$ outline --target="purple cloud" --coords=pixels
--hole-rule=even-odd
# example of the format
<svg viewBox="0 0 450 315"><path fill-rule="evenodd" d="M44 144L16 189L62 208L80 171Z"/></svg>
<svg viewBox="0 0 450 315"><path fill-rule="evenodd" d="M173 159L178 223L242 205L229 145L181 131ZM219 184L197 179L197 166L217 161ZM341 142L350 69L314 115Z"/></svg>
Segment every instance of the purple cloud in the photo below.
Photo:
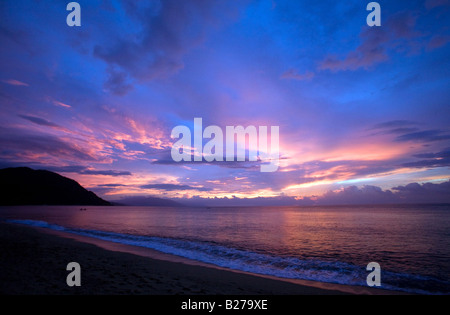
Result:
<svg viewBox="0 0 450 315"><path fill-rule="evenodd" d="M140 82L148 81L160 78L165 78L176 73L184 67L183 57L193 48L203 42L209 28L217 26L219 13L225 15L231 8L223 6L225 2L202 0L181 1L175 0L167 0L159 2L153 1L142 1L138 2L125 0L123 4L128 18L139 25L126 36L111 41L107 44L99 44L94 47L94 56L103 60L109 65L109 77L105 86L117 94L126 94L131 88L130 81L134 79Z"/></svg>
<svg viewBox="0 0 450 315"><path fill-rule="evenodd" d="M395 187L390 190L382 190L380 187L368 185L359 188L355 186L349 186L340 191L329 191L321 196L297 198L290 196L262 197L252 198L241 198L234 196L230 198L225 197L221 198L214 197L210 198L194 197L189 199L181 198L174 198L174 200L187 205L198 206L278 206L282 205L289 206L352 205L402 204L406 204L421 203L425 204L442 203L450 203L450 180L439 184L427 183L421 184L413 183L403 186L399 186Z"/></svg>
<svg viewBox="0 0 450 315"><path fill-rule="evenodd" d="M412 183L405 186L401 186L393 187L392 190L382 190L380 187L367 185L360 188L355 186L345 187L342 191L334 192L330 191L318 198L317 197L316 203L322 205L328 204L333 205L358 204L387 204L391 203L395 204L404 203L450 203L450 180L439 184L427 183L422 184Z"/></svg>
<svg viewBox="0 0 450 315"><path fill-rule="evenodd" d="M398 196L400 200L410 203L450 203L450 180L439 184L429 183L420 184L416 183L411 183L405 186L401 186L393 187L392 190L394 190L396 196Z"/></svg>
<svg viewBox="0 0 450 315"><path fill-rule="evenodd" d="M427 47L427 51L431 51L438 48L445 46L446 44L450 42L450 36L442 35L436 35L432 37L428 43Z"/></svg>
<svg viewBox="0 0 450 315"><path fill-rule="evenodd" d="M79 171L80 174L93 175L115 176L131 176L132 174L131 172L127 171L107 170L95 170L87 169L80 172Z"/></svg>
<svg viewBox="0 0 450 315"><path fill-rule="evenodd" d="M196 187L188 185L174 184L150 184L146 185L140 186L140 188L145 189L152 189L168 191L182 191L189 190L206 191L210 191L213 189L202 187Z"/></svg>
<svg viewBox="0 0 450 315"><path fill-rule="evenodd" d="M377 129L396 128L403 128L411 126L418 124L412 121L404 120L391 120L393 121L388 121L376 124L372 129Z"/></svg>
<svg viewBox="0 0 450 315"><path fill-rule="evenodd" d="M447 131L435 129L421 130L417 127L419 125L414 122L406 120L394 120L377 124L373 127L367 130L380 130L380 132L375 133L375 135L380 133L385 134L390 134L397 135L394 140L398 142L406 142L410 141L417 142L430 142L441 141L450 139L450 135Z"/></svg>
<svg viewBox="0 0 450 315"><path fill-rule="evenodd" d="M96 161L96 158L87 150L79 146L74 145L55 136L43 134L34 134L15 129L9 129L7 130L2 130L0 134L0 143L2 144L2 148L0 152L0 158L22 162L33 162L39 159L43 163L45 159L49 161L57 159L66 160Z"/></svg>
<svg viewBox="0 0 450 315"><path fill-rule="evenodd" d="M308 71L304 72L306 73L300 74L296 71L297 70L291 69L281 75L281 78L284 79L289 79L302 81L305 80L311 80L316 75L312 72Z"/></svg>
<svg viewBox="0 0 450 315"><path fill-rule="evenodd" d="M385 24L381 27L364 28L360 34L360 39L361 43L357 48L350 52L342 59L335 55L329 55L320 63L319 70L329 70L335 72L349 70L356 70L361 68L368 69L376 65L384 62L390 59L389 52L393 50L405 49L404 47L414 45L412 39L422 35L414 29L416 24L417 18L412 12L404 11L391 16Z"/></svg>
<svg viewBox="0 0 450 315"><path fill-rule="evenodd" d="M30 85L28 84L18 80L13 79L9 79L7 80L3 80L1 81L10 85L17 86L24 86L28 87Z"/></svg>
<svg viewBox="0 0 450 315"><path fill-rule="evenodd" d="M59 129L63 127L61 127L58 125L46 120L45 119L33 116L25 115L17 115L20 117L36 124Z"/></svg>
<svg viewBox="0 0 450 315"><path fill-rule="evenodd" d="M402 164L402 166L407 167L423 168L425 167L429 168L450 166L450 147L444 150L436 153L429 153L415 154L413 157L423 159L418 161L410 162Z"/></svg>
<svg viewBox="0 0 450 315"><path fill-rule="evenodd" d="M432 158L437 159L446 158L450 158L450 148L448 148L436 153L429 153L415 154L414 157L421 158Z"/></svg>
<svg viewBox="0 0 450 315"><path fill-rule="evenodd" d="M389 36L384 30L378 29L367 29L362 32L360 36L362 44L352 51L348 53L346 57L342 59L335 55L330 55L320 64L319 69L322 70L330 70L334 72L346 70L356 70L360 68L367 69L372 66L385 61L389 59L387 51L384 45L389 41Z"/></svg>
<svg viewBox="0 0 450 315"><path fill-rule="evenodd" d="M430 142L446 140L450 140L450 135L445 132L441 130L423 130L425 131L420 131L416 132L408 133L396 137L395 141L402 142L410 141L421 142Z"/></svg>
<svg viewBox="0 0 450 315"><path fill-rule="evenodd" d="M111 188L118 187L123 187L127 185L121 184L103 184L101 185L96 186L99 187L113 187Z"/></svg>
<svg viewBox="0 0 450 315"><path fill-rule="evenodd" d="M383 191L380 187L367 185L360 188L353 186L347 187L340 191L336 192L330 191L326 193L322 196L317 199L318 204L338 205L349 204L375 204L392 203L395 198L394 194L390 191Z"/></svg>
<svg viewBox="0 0 450 315"><path fill-rule="evenodd" d="M437 7L444 6L448 6L450 5L450 1L448 0L426 0L425 3L425 7L429 10Z"/></svg>

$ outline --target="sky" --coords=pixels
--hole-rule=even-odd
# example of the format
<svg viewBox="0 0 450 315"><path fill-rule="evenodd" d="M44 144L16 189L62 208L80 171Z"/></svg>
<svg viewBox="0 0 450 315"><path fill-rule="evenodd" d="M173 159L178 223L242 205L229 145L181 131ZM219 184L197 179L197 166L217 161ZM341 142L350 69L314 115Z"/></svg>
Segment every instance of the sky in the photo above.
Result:
<svg viewBox="0 0 450 315"><path fill-rule="evenodd" d="M323 200L330 203L392 201L450 202L450 0L377 1L381 7L381 26L369 27L366 22L368 1L208 0L78 1L81 8L81 26L69 27L66 23L68 1L54 0L29 1L2 0L0 6L0 167L27 166L36 169L48 169L75 180L108 201L131 196L153 196L189 202L209 202L213 204L269 204L312 203ZM279 169L274 172L260 172L261 161L227 162L176 162L171 158L172 128L182 125L194 129L194 118L202 118L203 126L279 126Z"/></svg>

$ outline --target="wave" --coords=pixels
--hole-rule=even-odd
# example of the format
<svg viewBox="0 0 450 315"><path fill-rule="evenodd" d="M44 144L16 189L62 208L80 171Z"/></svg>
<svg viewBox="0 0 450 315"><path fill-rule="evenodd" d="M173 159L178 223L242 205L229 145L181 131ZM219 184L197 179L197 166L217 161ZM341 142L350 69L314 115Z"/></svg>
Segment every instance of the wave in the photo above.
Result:
<svg viewBox="0 0 450 315"><path fill-rule="evenodd" d="M36 220L7 220L7 222L52 229L113 242L147 248L226 268L258 274L274 276L282 278L307 280L357 286L367 286L366 279L368 273L364 267L338 261L326 261L315 259L301 259L293 257L281 257L267 254L263 254L241 249L233 248L210 242L187 240L163 237L126 234L106 231L84 229L78 228L71 228ZM450 282L426 276L382 270L381 276L382 282L382 289L401 291L420 294L449 294Z"/></svg>

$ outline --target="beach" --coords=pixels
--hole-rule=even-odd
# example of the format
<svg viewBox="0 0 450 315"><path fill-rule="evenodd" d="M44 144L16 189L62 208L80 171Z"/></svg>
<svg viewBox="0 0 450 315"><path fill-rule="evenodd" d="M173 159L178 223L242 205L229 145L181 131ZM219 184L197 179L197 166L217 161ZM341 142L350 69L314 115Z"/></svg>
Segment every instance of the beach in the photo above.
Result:
<svg viewBox="0 0 450 315"><path fill-rule="evenodd" d="M66 294L96 295L100 294L135 295L217 295L318 295L356 293L368 294L387 293L393 292L366 288L356 288L348 286L337 286L338 289L331 289L328 284L312 286L222 269L194 263L190 264L176 258L170 259L153 251L145 251L128 245L128 249L104 242L103 246L86 242L88 238L74 239L73 235L7 223L0 223L0 250L2 254L1 265L0 294L33 294L55 295ZM66 269L67 263L74 261L81 265L81 287L69 287L66 283L66 278L69 273Z"/></svg>

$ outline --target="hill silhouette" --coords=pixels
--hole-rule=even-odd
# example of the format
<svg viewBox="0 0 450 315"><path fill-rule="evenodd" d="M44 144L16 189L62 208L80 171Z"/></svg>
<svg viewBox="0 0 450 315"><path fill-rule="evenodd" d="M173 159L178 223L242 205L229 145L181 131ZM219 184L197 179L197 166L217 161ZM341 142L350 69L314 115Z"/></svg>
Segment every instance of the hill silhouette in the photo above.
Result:
<svg viewBox="0 0 450 315"><path fill-rule="evenodd" d="M16 168L10 168L0 169L0 191L2 196L0 199L0 205L111 205L111 203L100 198L92 192L87 190L74 180L67 178L56 173L44 170L36 170L26 167L20 167Z"/></svg>

